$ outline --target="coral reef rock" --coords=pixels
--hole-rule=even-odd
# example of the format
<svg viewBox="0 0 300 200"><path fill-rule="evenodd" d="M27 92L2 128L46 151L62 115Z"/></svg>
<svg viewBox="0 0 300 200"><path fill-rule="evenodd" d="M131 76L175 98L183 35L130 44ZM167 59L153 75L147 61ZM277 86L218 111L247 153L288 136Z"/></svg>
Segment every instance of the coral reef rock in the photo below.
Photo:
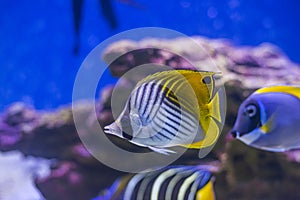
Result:
<svg viewBox="0 0 300 200"><path fill-rule="evenodd" d="M256 47L235 47L229 41L220 39L213 40L197 36L199 37L170 39L157 39L153 38L136 41L127 40L116 42L108 47L103 54L103 58L108 64L113 75L120 76L134 67L149 63L166 65L175 68L194 68L207 70L216 66L223 72L223 76L224 82L233 81L237 81L241 82L243 88L257 88L263 86L277 84L300 84L300 71L298 65L290 61L286 55L277 47L269 43L264 43ZM195 45L200 46L195 48Z"/></svg>

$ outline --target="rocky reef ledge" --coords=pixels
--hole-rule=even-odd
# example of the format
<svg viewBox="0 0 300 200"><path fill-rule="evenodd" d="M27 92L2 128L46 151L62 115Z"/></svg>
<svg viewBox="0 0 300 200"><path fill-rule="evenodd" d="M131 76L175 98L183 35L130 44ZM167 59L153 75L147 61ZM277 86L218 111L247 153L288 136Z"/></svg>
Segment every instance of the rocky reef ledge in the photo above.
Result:
<svg viewBox="0 0 300 200"><path fill-rule="evenodd" d="M300 199L300 164L291 159L284 154L278 154L255 150L237 141L228 141L227 133L234 122L238 107L243 100L256 89L263 86L275 84L300 84L300 66L290 61L286 55L277 47L271 44L262 44L256 47L237 47L225 40L212 40L200 37L193 37L194 41L203 47L203 51L194 52L190 45L190 41L183 38L169 40L153 39L146 39L138 42L125 40L117 42L108 47L101 56L109 65L111 73L115 76L119 77L127 71L136 66L147 63L154 63L167 65L176 68L182 68L191 67L182 56L200 66L208 67L213 61L223 73L222 79L225 86L227 97L227 104L226 123L222 135L213 151L208 156L205 161L217 161L220 166L220 171L216 173L216 180L215 184L217 199L274 199ZM43 178L35 177L35 182L42 195L48 200L65 199L81 200L94 198L103 189L109 186L118 177L125 173L107 167L92 157L82 144L77 134L73 119L71 106L67 105L52 111L38 111L31 107L22 103L15 103L8 107L0 116L0 151L8 151L17 150L28 156L36 156L51 159L51 170L48 176ZM100 125L109 124L113 120L110 108L110 98L113 87L109 86L101 92L97 109ZM175 164L198 164L203 161L198 160L197 151L189 150ZM82 114L83 118L88 118L94 105L89 102L76 102L73 109L78 109ZM137 148L115 138L109 138L115 142L130 148ZM165 48L173 53L167 53L158 49ZM119 57L116 61L112 59Z"/></svg>
<svg viewBox="0 0 300 200"><path fill-rule="evenodd" d="M116 42L107 48L103 54L102 58L108 63L112 74L116 76L120 76L133 67L148 63L153 63L165 65L175 68L194 68L191 63L199 69L208 69L216 66L222 71L224 82L237 81L241 83L241 89L256 88L268 85L281 84L300 84L300 74L299 65L294 63L275 45L268 43L263 43L256 47L246 46L235 46L227 40L221 39L209 39L199 36L190 38L179 38L170 40L166 39L160 39L150 38L139 41L125 40Z"/></svg>

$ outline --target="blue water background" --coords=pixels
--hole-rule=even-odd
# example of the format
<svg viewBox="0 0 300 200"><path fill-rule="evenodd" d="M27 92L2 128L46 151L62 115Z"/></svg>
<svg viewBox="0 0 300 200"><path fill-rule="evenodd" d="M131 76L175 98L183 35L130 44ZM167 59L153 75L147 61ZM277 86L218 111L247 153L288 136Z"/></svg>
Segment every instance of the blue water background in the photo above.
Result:
<svg viewBox="0 0 300 200"><path fill-rule="evenodd" d="M39 109L52 109L71 102L73 83L78 69L84 59L93 48L102 41L115 34L129 29L148 26L162 27L176 30L188 35L201 35L211 38L228 38L236 45L257 45L263 42L271 42L278 46L295 62L300 63L299 49L300 23L300 0L294 0L200 0L155 0L151 1L141 0L132 0L141 5L142 9L114 0L113 2L119 25L117 29L112 30L101 14L98 0L88 0L84 1L81 31L81 47L78 56L73 55L74 31L71 0L67 1L59 0L14 0L6 1L2 0L0 4L0 64L1 68L0 77L0 111L13 102L22 101ZM105 82L110 83L114 81L107 76Z"/></svg>

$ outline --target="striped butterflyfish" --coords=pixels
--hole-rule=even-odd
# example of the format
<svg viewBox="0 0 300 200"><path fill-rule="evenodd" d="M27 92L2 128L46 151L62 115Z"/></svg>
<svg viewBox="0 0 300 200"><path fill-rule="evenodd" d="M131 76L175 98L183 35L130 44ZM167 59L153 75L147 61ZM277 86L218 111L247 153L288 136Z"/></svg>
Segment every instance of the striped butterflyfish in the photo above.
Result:
<svg viewBox="0 0 300 200"><path fill-rule="evenodd" d="M214 183L214 177L210 171L201 168L201 166L169 166L162 169L155 171L136 174L123 177L116 180L109 189L105 190L97 197L93 200L167 200L215 200Z"/></svg>
<svg viewBox="0 0 300 200"><path fill-rule="evenodd" d="M191 70L170 70L168 71L158 72L147 77L139 81L129 96L124 109L115 122L108 126L104 127L105 133L112 134L130 141L130 142L140 146L147 147L156 152L166 154L174 152L167 147L182 146L188 148L200 149L213 146L217 140L219 136L224 123L223 103L220 96L219 89L217 90L215 78L216 72L199 71Z"/></svg>

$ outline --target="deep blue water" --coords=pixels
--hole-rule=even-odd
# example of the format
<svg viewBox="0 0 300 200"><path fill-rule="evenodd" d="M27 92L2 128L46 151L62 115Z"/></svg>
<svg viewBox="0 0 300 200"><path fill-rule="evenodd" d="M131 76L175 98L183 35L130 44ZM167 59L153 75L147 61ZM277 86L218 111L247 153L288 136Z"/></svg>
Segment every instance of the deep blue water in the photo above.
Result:
<svg viewBox="0 0 300 200"><path fill-rule="evenodd" d="M0 64L1 68L0 79L0 110L4 109L9 104L16 101L23 101L34 106L39 109L51 109L63 104L70 103L72 98L72 88L76 73L83 60L92 49L103 40L119 32L138 27L153 26L173 29L188 35L201 35L211 38L227 38L237 45L257 45L263 42L270 42L277 45L295 62L300 63L299 51L300 41L300 0L259 0L255 1L243 0L165 0L161 1L131 0L142 5L142 9L114 0L113 4L117 15L118 29L112 30L104 19L99 8L98 0L88 0L84 2L81 31L81 47L78 55L74 56L73 52L74 38L74 31L71 1L53 0L11 0L9 1L0 1ZM112 82L108 76L107 83Z"/></svg>

